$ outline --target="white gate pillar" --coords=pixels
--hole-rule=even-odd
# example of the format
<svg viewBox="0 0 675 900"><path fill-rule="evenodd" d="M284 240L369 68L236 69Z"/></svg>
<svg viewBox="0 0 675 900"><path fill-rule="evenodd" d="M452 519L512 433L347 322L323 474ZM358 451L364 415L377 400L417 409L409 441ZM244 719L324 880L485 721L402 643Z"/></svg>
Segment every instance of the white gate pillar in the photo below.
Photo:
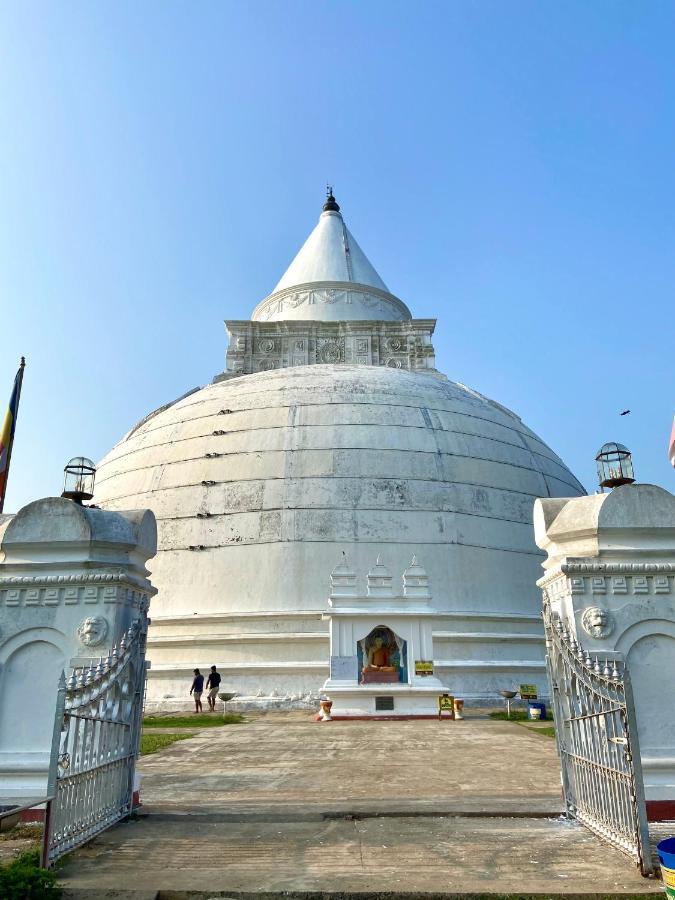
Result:
<svg viewBox="0 0 675 900"><path fill-rule="evenodd" d="M624 660L630 673L635 704L648 815L650 819L672 818L675 814L675 717L672 710L672 686L675 682L675 497L663 489L649 484L626 484L608 493L572 499L539 499L534 506L535 541L549 556L543 564L545 575L537 582L555 614L594 660Z"/></svg>
<svg viewBox="0 0 675 900"><path fill-rule="evenodd" d="M46 787L59 676L64 668L68 673L72 659L96 660L108 653L147 606L154 592L144 563L156 553L156 525L153 513L147 510L112 512L81 506L65 498L47 498L30 503L14 515L0 518L0 798L31 798L43 795Z"/></svg>

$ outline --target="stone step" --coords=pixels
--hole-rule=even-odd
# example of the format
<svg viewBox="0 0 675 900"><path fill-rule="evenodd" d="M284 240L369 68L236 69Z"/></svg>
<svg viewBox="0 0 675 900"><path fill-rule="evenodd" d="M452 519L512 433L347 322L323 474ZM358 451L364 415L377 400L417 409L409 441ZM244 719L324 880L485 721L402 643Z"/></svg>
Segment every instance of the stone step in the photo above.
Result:
<svg viewBox="0 0 675 900"><path fill-rule="evenodd" d="M623 894L633 897L661 894L661 883L642 878L630 859L602 842L580 825L563 819L489 818L472 817L339 819L320 822L218 822L187 815L170 820L160 817L127 822L105 832L84 848L68 856L60 873L68 900L115 898L173 900L217 898L334 898L413 898L471 898L493 894L523 896L605 898Z"/></svg>

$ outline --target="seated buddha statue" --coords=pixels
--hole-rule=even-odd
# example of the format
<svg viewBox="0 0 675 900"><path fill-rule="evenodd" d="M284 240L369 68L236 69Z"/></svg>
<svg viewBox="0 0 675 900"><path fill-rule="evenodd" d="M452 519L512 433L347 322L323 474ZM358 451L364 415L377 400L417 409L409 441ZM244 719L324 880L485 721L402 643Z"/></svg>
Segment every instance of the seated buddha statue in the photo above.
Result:
<svg viewBox="0 0 675 900"><path fill-rule="evenodd" d="M382 637L376 636L373 642L368 649L367 654L367 661L362 670L364 673L369 671L390 672L395 672L398 668L390 663L390 650L384 643Z"/></svg>

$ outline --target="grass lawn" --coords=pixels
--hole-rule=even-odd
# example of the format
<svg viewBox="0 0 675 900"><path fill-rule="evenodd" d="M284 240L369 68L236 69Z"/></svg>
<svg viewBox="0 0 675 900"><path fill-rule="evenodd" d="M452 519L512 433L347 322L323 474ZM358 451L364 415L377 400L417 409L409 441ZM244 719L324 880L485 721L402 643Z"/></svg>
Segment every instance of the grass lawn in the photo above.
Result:
<svg viewBox="0 0 675 900"><path fill-rule="evenodd" d="M32 824L20 823L10 829L5 831L0 831L0 841L21 841L28 840L34 842L38 847L43 833L43 828L41 824Z"/></svg>
<svg viewBox="0 0 675 900"><path fill-rule="evenodd" d="M239 714L229 714L225 715L211 714L193 714L182 716L148 716L143 719L143 724L144 728L166 728L181 727L189 728L200 727L198 728L221 726L231 724L238 724L244 722L244 717Z"/></svg>
<svg viewBox="0 0 675 900"><path fill-rule="evenodd" d="M543 727L530 727L529 730L536 733L552 738L555 737L555 730L554 726L547 726Z"/></svg>
<svg viewBox="0 0 675 900"><path fill-rule="evenodd" d="M547 726L540 726L536 724L539 720L530 720L527 715L527 711L523 710L512 710L508 720L525 727L532 732L551 738L555 737L555 728L553 725ZM490 713L491 718L499 720L507 720L507 715L505 710L498 710ZM547 709L546 721L553 721L553 717L550 711Z"/></svg>
<svg viewBox="0 0 675 900"><path fill-rule="evenodd" d="M519 709L512 709L509 720L512 721L536 721L534 720L529 720L528 717L527 710ZM500 720L507 720L507 715L506 710L497 710L490 712L490 718ZM552 713L547 708L546 720L552 721L553 719Z"/></svg>
<svg viewBox="0 0 675 900"><path fill-rule="evenodd" d="M170 733L148 734L144 733L141 738L141 756L147 755L163 749L178 741L195 736L195 732L180 732L178 733Z"/></svg>

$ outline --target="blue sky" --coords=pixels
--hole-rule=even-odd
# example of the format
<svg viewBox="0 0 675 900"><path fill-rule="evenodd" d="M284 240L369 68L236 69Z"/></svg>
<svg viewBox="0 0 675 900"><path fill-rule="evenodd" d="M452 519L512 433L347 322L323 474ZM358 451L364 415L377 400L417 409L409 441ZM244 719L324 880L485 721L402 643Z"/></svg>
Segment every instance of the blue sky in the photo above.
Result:
<svg viewBox="0 0 675 900"><path fill-rule="evenodd" d="M673 285L675 281L675 6L670 2L378 2L269 2L29 3L0 6L0 405L7 401L20 354L28 359L6 510L61 490L63 463L74 454L100 458L142 415L222 371L226 346L223 318L245 318L273 286L315 223L327 181L332 182L350 228L389 287L420 317L437 316L437 359L440 370L512 408L557 451L590 491L595 487L594 454L605 440L620 440L631 447L639 480L675 487L665 451L673 412Z"/></svg>

